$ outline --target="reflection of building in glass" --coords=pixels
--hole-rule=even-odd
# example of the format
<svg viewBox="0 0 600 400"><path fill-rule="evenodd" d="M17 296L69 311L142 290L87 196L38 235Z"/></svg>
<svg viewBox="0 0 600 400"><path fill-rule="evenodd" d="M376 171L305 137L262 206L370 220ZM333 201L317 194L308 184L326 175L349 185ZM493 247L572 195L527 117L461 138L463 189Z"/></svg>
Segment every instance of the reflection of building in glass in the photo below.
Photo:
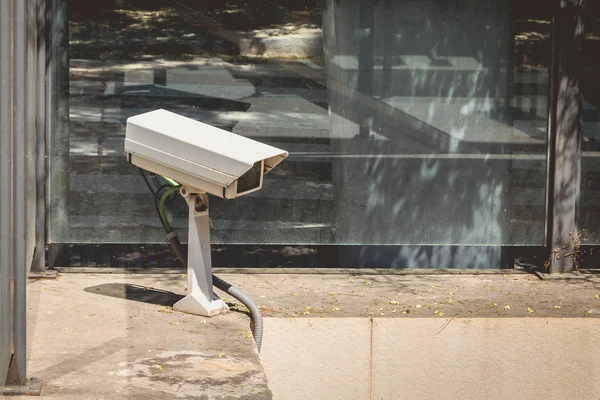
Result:
<svg viewBox="0 0 600 400"><path fill-rule="evenodd" d="M225 245L332 246L341 264L357 250L360 265L368 265L372 253L388 254L382 262L399 267L453 265L452 252L469 267L504 263L508 246L542 246L547 239L549 163L548 148L549 107L553 11L538 1L480 0L428 1L300 0L277 4L255 1L205 2L157 0L150 2L98 2L92 10L72 1L61 0L53 22L68 24L68 37L57 41L54 55L65 62L56 66L64 81L60 125L53 130L49 155L57 170L51 171L49 233L53 243L163 243L162 234L141 180L121 155L125 120L130 116L161 107L198 120L290 150L291 155L262 190L235 203L214 200L213 241ZM592 140L597 103L586 98L583 129L585 144ZM185 204L175 200L167 206L174 226L186 226ZM84 254L81 263L96 259L98 264L114 262L94 251Z"/></svg>

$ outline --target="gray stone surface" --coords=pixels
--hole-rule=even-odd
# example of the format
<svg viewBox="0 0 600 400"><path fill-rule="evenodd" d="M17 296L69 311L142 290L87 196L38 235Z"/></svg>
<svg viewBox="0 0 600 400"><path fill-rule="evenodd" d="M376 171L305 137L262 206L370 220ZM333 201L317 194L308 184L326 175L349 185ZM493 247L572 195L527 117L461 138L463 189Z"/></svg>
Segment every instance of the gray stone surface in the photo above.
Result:
<svg viewBox="0 0 600 400"><path fill-rule="evenodd" d="M249 319L240 303L224 296L233 312L211 318L198 317L175 312L169 307L183 296L186 280L183 274L63 274L56 280L33 280L29 281L28 320L29 358L28 375L44 380L42 397L50 399L167 399L172 398L217 399L271 399L272 393L251 335ZM600 277L590 273L580 280L540 281L536 276L515 272L475 275L394 275L347 273L330 274L312 269L313 274L219 274L222 278L239 287L257 301L267 319L263 355L267 372L277 377L277 395L286 400L284 382L290 382L294 398L308 395L310 383L328 384L318 371L329 372L331 385L340 383L362 399L365 381L359 373L372 357L361 353L361 343L368 342L369 324L386 319L415 320L404 334L418 336L420 331L434 335L454 320L494 320L500 330L504 326L497 316L511 320L520 319L525 333L528 325L524 318L533 318L541 324L546 320L568 319L577 324L593 323L600 314ZM578 327L565 322L556 332L569 331ZM272 359L285 364L287 369L278 370ZM305 342L290 342L291 332ZM432 334L423 327L428 324L435 328ZM306 341L316 339L318 344L308 346ZM385 358L399 352L395 352L376 356Z"/></svg>
<svg viewBox="0 0 600 400"><path fill-rule="evenodd" d="M174 312L169 306L182 297L186 280L179 275L147 275L136 277L125 275L63 275L56 280L38 280L29 282L28 326L29 330L29 355L28 375L41 378L44 382L42 398L55 399L258 399L272 399L271 393L251 335L249 318L244 313L234 312L210 318L205 318Z"/></svg>
<svg viewBox="0 0 600 400"><path fill-rule="evenodd" d="M582 317L587 318L600 316L600 277L595 274L585 274L582 280L564 280L542 281L534 275L509 270L505 273L478 275L441 275L437 274L421 275L397 275L331 274L325 273L308 275L304 274L217 274L225 279L238 286L251 297L255 298L267 316L276 317L308 318L319 317L327 318L362 317L395 318L509 317L546 318Z"/></svg>

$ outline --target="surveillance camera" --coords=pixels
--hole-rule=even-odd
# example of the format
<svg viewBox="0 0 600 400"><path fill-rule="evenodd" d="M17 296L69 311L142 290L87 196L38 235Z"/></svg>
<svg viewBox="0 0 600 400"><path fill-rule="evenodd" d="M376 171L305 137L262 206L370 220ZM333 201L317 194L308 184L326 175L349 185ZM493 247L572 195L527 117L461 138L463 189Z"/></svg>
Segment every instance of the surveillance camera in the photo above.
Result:
<svg viewBox="0 0 600 400"><path fill-rule="evenodd" d="M263 176L288 156L288 152L165 110L160 109L128 118L126 127L125 150L129 162L141 168L160 175L168 177L187 187L188 191L212 194L222 198L232 199L261 189L263 181Z"/></svg>

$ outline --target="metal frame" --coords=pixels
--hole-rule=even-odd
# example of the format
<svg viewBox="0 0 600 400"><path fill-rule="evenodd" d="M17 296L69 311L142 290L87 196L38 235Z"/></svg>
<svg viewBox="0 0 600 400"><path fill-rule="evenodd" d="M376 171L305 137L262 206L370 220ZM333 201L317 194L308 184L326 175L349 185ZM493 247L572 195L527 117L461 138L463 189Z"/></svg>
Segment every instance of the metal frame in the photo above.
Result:
<svg viewBox="0 0 600 400"><path fill-rule="evenodd" d="M32 267L32 272L40 273L45 271L46 259L46 222L45 218L46 212L46 123L46 113L47 101L46 94L47 90L46 79L46 68L48 61L46 46L46 31L47 13L46 0L36 0L37 56L37 63L36 126L36 210L38 218L36 220L36 247L35 258Z"/></svg>
<svg viewBox="0 0 600 400"><path fill-rule="evenodd" d="M11 309L13 293L12 246L11 242L12 234L12 200L11 196L12 178L12 136L10 118L10 111L12 107L12 69L11 60L12 24L12 2L0 0L0 187L5 189L0 191L0 386L6 382L11 355L12 317Z"/></svg>
<svg viewBox="0 0 600 400"><path fill-rule="evenodd" d="M41 393L41 382L36 379L28 380L26 365L27 343L26 308L26 285L35 247L36 210L35 203L35 180L37 173L34 153L33 158L29 151L34 150L37 137L35 129L36 107L38 103L34 98L37 93L36 30L36 20L37 0L0 0L0 183L0 260L0 323L0 385L11 385L4 387L0 386L0 394L22 394L33 395ZM7 370L7 358L11 363Z"/></svg>
<svg viewBox="0 0 600 400"><path fill-rule="evenodd" d="M578 221L578 206L580 198L581 163L581 150L580 137L581 133L582 97L580 89L583 21L585 0L553 0L548 5L554 8L552 42L552 59L550 69L550 86L548 114L548 146L546 194L546 233L544 243L549 256L549 265L552 272L569 272L576 268L576 238L579 234ZM65 253L66 244L52 243L51 232L68 230L68 217L66 210L68 179L67 168L60 156L54 156L68 151L68 101L65 94L68 89L68 28L66 0L46 0L50 3L49 12L50 40L47 47L50 53L48 68L48 95L46 101L46 114L48 118L46 126L48 162L47 166L48 176L46 182L47 204L53 204L47 217L47 230L46 243L50 243L49 266L60 266L65 262L59 258Z"/></svg>
<svg viewBox="0 0 600 400"><path fill-rule="evenodd" d="M65 230L69 229L67 206L69 191L68 159L63 156L69 153L69 133L68 129L69 111L68 95L69 85L68 39L69 35L67 4L67 0L47 0L48 6L46 23L48 27L48 45L47 82L46 113L48 117L46 121L46 169L47 173L46 182L46 205L52 204L52 207L47 207L46 218L46 243L52 243L52 232L61 232L59 236L64 237L68 236ZM50 244L48 254L48 264L50 268L63 266L66 245L58 244Z"/></svg>
<svg viewBox="0 0 600 400"><path fill-rule="evenodd" d="M26 263L25 222L26 218L25 201L25 195L26 167L25 163L26 151L25 142L27 133L26 129L27 119L27 104L26 99L27 93L23 91L27 86L27 59L26 55L27 45L26 31L27 27L27 6L31 3L24 1L15 1L13 5L14 17L14 51L13 94L14 108L13 133L13 183L12 187L13 217L13 259L15 286L13 309L13 342L14 352L9 373L9 381L14 385L21 386L26 384L26 282L27 278Z"/></svg>

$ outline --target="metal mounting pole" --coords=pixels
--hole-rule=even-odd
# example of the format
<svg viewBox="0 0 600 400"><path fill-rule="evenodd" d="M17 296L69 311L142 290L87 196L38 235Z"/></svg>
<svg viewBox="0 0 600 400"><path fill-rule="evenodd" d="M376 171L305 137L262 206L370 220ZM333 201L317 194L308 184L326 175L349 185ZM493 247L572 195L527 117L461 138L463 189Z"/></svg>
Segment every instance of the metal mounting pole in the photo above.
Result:
<svg viewBox="0 0 600 400"><path fill-rule="evenodd" d="M5 383L9 386L0 386L0 395L40 395L42 382L37 378L27 379L26 361L27 357L26 290L27 275L30 267L28 255L27 236L27 179L33 171L27 169L28 143L35 132L30 131L28 122L35 116L28 103L32 95L28 79L34 79L32 68L35 54L28 51L35 37L31 26L35 24L33 10L36 3L32 0L7 0L0 4L2 14L0 20L1 29L0 50L2 61L0 65L0 78L2 98L0 102L0 113L5 117L0 128L3 160L7 167L1 171L0 181L5 183L2 188L3 225L6 225L3 237L1 262L5 264L0 270L4 286L0 288L1 314L5 314L7 309L12 312L12 327L8 340L0 337L0 363L5 364L7 350L12 352L9 368L5 378L5 365L1 365L0 385ZM9 330L5 316L0 321L3 325L0 334L4 336ZM12 304L3 291L7 289L12 296ZM6 105L12 108L6 114ZM12 338L12 349L10 349L10 338ZM6 269L13 269L8 274Z"/></svg>
<svg viewBox="0 0 600 400"><path fill-rule="evenodd" d="M187 202L189 210L188 256L187 275L187 296L173 306L174 310L204 316L213 316L229 310L225 302L216 296L213 291L211 251L210 247L209 206L208 195L204 193L200 194L191 193L183 186L180 192Z"/></svg>

